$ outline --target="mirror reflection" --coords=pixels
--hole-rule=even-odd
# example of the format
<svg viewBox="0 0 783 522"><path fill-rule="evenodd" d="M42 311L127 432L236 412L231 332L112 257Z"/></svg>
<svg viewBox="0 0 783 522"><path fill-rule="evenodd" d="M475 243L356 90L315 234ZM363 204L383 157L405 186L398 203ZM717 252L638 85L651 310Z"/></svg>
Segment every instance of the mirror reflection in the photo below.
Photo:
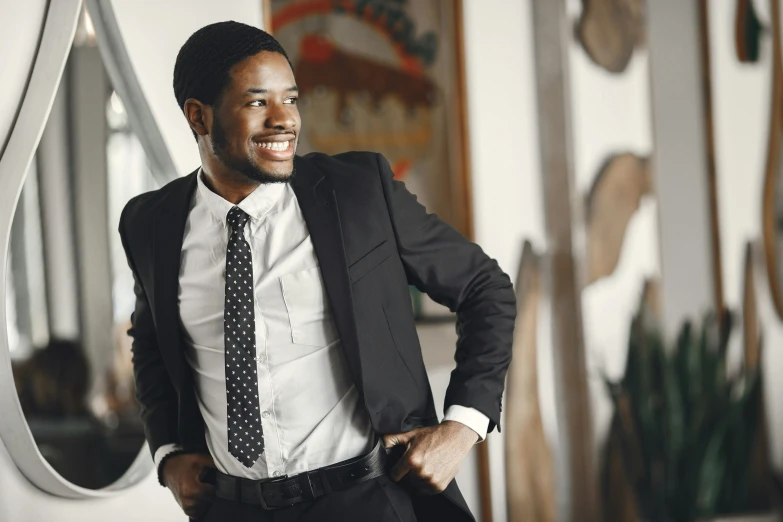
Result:
<svg viewBox="0 0 783 522"><path fill-rule="evenodd" d="M85 10L45 132L26 178L12 226L6 304L9 339L16 390L31 432L43 457L62 477L76 485L89 488L102 488L121 478L142 448L144 437L135 399L128 328L134 300L132 279L115 226L124 205L132 196L157 188L141 143L129 127L127 109L110 83L96 44L93 28Z"/></svg>

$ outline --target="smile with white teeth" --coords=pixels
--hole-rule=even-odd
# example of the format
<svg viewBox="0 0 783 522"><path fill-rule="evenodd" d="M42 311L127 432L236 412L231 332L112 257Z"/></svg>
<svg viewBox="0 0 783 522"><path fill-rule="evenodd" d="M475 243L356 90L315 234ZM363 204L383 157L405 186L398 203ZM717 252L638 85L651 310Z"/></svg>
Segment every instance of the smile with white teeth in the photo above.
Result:
<svg viewBox="0 0 783 522"><path fill-rule="evenodd" d="M288 149L290 145L290 141L286 141L282 142L257 142L256 145L263 148L269 149L275 151L284 151Z"/></svg>

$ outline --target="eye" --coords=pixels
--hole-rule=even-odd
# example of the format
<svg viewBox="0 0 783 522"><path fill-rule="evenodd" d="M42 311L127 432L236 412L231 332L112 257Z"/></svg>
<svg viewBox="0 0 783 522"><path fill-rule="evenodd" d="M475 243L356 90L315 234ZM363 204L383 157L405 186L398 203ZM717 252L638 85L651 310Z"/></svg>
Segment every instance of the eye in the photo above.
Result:
<svg viewBox="0 0 783 522"><path fill-rule="evenodd" d="M266 105L266 101L264 100L254 100L250 102L250 105L257 106L264 106Z"/></svg>
<svg viewBox="0 0 783 522"><path fill-rule="evenodd" d="M297 103L298 99L297 97L289 97L291 98L287 98L284 103L295 104Z"/></svg>

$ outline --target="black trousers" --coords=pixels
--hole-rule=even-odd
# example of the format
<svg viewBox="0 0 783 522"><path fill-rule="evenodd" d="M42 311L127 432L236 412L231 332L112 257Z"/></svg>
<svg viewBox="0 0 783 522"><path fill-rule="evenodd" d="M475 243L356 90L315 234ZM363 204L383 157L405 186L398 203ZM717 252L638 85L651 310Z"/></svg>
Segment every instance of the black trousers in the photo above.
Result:
<svg viewBox="0 0 783 522"><path fill-rule="evenodd" d="M416 522L411 496L404 487L392 481L386 475L359 484L346 490L335 492L308 502L277 510L267 511L259 506L244 504L219 498L215 498L205 515L199 518L198 522L398 522Z"/></svg>

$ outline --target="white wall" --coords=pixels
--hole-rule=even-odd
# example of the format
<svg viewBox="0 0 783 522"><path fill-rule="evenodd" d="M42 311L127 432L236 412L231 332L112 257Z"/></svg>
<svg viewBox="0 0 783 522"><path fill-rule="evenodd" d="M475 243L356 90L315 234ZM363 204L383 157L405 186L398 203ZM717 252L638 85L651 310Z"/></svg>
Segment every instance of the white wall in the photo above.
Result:
<svg viewBox="0 0 783 522"><path fill-rule="evenodd" d="M464 39L466 50L467 93L475 240L514 280L518 269L523 241L529 239L538 253L543 253L546 247L538 137L537 112L530 2L510 2L502 0L463 1ZM539 355L540 389L545 428L550 443L556 441L553 382L551 378L552 365L549 336L548 315L544 305L539 326ZM504 434L494 432L488 437L494 522L505 522L507 518L505 483Z"/></svg>
<svg viewBox="0 0 783 522"><path fill-rule="evenodd" d="M0 85L0 155L2 153L25 92L38 46L39 38L43 28L43 23L47 9L47 2L43 0L28 1L21 3L10 0L0 0L0 16L5 27L15 27L16 31L8 31L3 34L3 41L4 52L0 53L0 78L4 78ZM13 52L7 51L13 48Z"/></svg>

